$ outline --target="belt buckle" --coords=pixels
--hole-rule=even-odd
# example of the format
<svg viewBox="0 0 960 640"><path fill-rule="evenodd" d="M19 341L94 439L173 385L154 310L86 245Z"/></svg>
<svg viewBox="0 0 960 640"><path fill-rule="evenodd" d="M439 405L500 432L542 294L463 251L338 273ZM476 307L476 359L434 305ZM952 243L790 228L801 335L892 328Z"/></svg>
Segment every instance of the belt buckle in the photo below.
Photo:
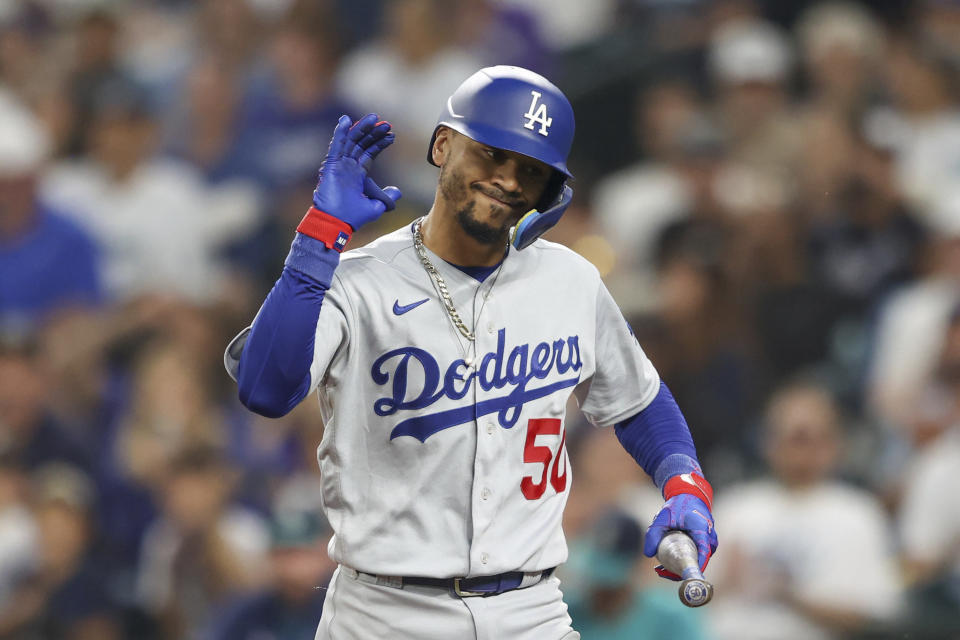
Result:
<svg viewBox="0 0 960 640"><path fill-rule="evenodd" d="M469 591L461 589L461 582L462 578L454 578L454 590L456 594L460 597L482 597L488 595L486 592Z"/></svg>

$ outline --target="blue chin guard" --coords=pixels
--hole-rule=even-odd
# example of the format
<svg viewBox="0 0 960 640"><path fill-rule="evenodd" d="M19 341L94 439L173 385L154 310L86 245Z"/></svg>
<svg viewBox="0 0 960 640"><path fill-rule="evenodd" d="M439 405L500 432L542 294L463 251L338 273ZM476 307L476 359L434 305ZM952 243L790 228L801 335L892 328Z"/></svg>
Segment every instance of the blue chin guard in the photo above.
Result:
<svg viewBox="0 0 960 640"><path fill-rule="evenodd" d="M558 196L546 210L542 212L534 209L525 214L518 222L513 231L511 242L516 249L521 250L527 247L539 238L544 233L558 222L572 200L573 190L569 185L564 184Z"/></svg>

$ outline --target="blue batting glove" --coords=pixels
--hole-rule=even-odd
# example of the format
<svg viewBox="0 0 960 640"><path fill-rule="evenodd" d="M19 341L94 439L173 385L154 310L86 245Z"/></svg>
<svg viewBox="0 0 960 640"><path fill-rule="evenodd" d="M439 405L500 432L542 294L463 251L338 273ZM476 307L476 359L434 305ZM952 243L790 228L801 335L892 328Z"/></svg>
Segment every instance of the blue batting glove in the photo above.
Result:
<svg viewBox="0 0 960 640"><path fill-rule="evenodd" d="M680 493L669 498L665 503L646 532L644 544L644 555L651 558L656 555L659 545L666 533L672 530L681 530L688 534L694 541L698 550L698 560L701 571L705 569L712 554L719 545L710 508L700 497L687 493ZM660 576L679 581L681 577L658 566L656 571Z"/></svg>
<svg viewBox="0 0 960 640"><path fill-rule="evenodd" d="M377 114L369 114L354 123L345 115L340 118L336 127L325 159L320 167L318 183L313 195L314 206L321 211L347 224L354 230L378 218L386 211L394 209L396 201L403 195L397 187L380 188L367 174L373 160L395 140L389 122L379 121Z"/></svg>

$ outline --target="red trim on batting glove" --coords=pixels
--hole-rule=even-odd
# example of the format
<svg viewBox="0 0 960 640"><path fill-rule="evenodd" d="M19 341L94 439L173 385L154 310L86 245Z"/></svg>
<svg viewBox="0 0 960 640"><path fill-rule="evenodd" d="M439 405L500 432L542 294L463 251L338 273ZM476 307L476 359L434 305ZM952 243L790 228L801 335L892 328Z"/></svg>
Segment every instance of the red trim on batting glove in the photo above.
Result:
<svg viewBox="0 0 960 640"><path fill-rule="evenodd" d="M296 230L323 243L327 248L342 252L351 236L354 229L348 224L312 206L300 222Z"/></svg>
<svg viewBox="0 0 960 640"><path fill-rule="evenodd" d="M663 490L664 499L667 500L676 495L681 494L690 494L700 498L706 504L708 508L712 510L713 490L711 486L701 475L694 473L686 473L671 477L665 484Z"/></svg>

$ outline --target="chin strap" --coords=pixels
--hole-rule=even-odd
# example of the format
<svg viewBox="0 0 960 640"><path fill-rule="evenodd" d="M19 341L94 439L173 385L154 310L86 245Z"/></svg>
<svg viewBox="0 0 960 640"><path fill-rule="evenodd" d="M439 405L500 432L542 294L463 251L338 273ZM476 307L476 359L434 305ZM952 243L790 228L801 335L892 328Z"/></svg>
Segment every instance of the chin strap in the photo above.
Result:
<svg viewBox="0 0 960 640"><path fill-rule="evenodd" d="M554 203L543 212L534 209L525 214L518 222L514 228L511 242L516 249L524 249L537 240L540 236L557 223L572 200L573 191L570 186L564 185Z"/></svg>

